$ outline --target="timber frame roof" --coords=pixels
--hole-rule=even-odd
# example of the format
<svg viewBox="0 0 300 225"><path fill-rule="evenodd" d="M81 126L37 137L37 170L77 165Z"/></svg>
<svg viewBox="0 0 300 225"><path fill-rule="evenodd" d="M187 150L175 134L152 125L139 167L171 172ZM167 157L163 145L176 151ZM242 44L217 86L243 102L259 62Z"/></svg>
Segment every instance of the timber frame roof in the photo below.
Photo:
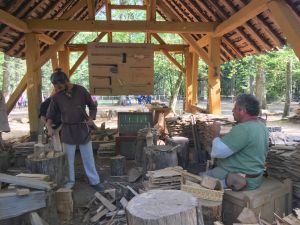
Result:
<svg viewBox="0 0 300 225"><path fill-rule="evenodd" d="M180 33L184 40L193 47L190 42L196 42L201 51L208 52L207 46L210 35L218 35L223 37L222 39L220 56L222 62L237 58L242 58L248 55L256 54L279 48L286 44L286 39L277 23L272 16L269 8L265 5L271 0L168 0L155 0L156 4L156 10L166 21L181 22L215 22L222 24L226 27L224 22L243 10L249 4L260 4L265 6L256 9L258 13L253 16L249 15L249 19L243 22L232 30L227 30L220 27L213 32L201 33L194 32ZM31 19L53 20L90 21L88 0L26 0L0 0L0 46L0 50L10 56L21 58L25 58L25 33L33 31L39 33L40 45L41 53L45 52L49 47L53 43L62 36L63 32L59 30L46 30L40 30L33 25L26 26ZM300 19L300 0L285 0L292 13ZM25 22L18 27L10 26L5 23L1 19L9 15L19 19L17 22L21 21ZM96 0L95 8L96 12L107 5L107 0ZM108 32L111 30L101 30L101 23L97 28L99 32L104 31ZM231 18L238 22L241 16L237 14L236 18ZM75 13L69 10L76 7ZM147 25L145 29L152 31ZM153 26L154 31L157 27ZM25 26L22 31L23 24Z"/></svg>

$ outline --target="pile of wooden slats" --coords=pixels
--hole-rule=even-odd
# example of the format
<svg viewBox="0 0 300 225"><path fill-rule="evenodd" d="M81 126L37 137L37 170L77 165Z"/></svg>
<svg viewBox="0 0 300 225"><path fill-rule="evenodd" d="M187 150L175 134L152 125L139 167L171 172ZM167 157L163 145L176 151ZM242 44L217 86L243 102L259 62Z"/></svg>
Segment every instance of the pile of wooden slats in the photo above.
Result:
<svg viewBox="0 0 300 225"><path fill-rule="evenodd" d="M98 150L97 151L97 155L100 157L110 157L115 156L115 141L112 141L108 142L99 144Z"/></svg>
<svg viewBox="0 0 300 225"><path fill-rule="evenodd" d="M267 161L267 171L269 175L276 178L280 180L285 180L283 179L290 178L293 182L293 193L294 199L293 197L295 207L300 207L300 172L299 174L300 168L300 146L299 144L295 146L288 146L282 145L272 146L268 152Z"/></svg>
<svg viewBox="0 0 300 225"><path fill-rule="evenodd" d="M154 189L168 190L173 189L180 189L181 177L181 172L179 172L183 169L181 167L177 167L178 171L174 170L173 167L169 167L164 169L152 171L148 171L146 175L148 178L148 180L143 182L144 188L146 191Z"/></svg>

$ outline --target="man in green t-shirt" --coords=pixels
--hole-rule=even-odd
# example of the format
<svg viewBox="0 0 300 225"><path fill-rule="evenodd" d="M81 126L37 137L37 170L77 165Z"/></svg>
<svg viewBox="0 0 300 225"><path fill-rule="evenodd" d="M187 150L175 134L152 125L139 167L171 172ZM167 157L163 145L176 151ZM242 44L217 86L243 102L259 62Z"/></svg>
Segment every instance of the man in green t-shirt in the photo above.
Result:
<svg viewBox="0 0 300 225"><path fill-rule="evenodd" d="M246 181L248 190L252 190L258 188L261 184L268 147L268 131L264 123L258 117L260 111L259 102L253 95L247 94L242 94L237 97L233 110L232 110L234 119L238 123L231 130L231 131L222 138L220 138L220 124L216 122L212 125L213 141L211 156L213 158L217 158L217 167L207 172L207 175L223 180L224 187L228 187L229 184L225 182L229 179L225 179L230 173L230 178L234 174L242 178L244 177Z"/></svg>

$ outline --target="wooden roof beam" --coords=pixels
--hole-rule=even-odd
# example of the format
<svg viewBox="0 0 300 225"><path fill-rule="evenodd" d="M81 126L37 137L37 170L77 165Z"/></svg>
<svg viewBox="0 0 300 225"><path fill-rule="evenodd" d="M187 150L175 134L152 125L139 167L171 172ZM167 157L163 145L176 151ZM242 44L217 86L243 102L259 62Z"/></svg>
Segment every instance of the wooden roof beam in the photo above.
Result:
<svg viewBox="0 0 300 225"><path fill-rule="evenodd" d="M282 31L287 38L288 43L290 43L290 44L298 58L300 61L300 45L299 41L300 35L300 20L292 11L284 0L275 0L277 1L272 1L268 3L268 6L271 11L271 13L274 18L279 25Z"/></svg>
<svg viewBox="0 0 300 225"><path fill-rule="evenodd" d="M48 31L60 31L89 32L95 32L99 31L104 32L140 32L163 33L209 33L213 31L217 24L216 22L173 22L161 21L157 22L135 21L113 21L109 22L105 21L80 21L58 20L48 20L32 19L26 21L30 29L37 32Z"/></svg>
<svg viewBox="0 0 300 225"><path fill-rule="evenodd" d="M214 37L220 37L227 33L232 31L254 17L267 9L267 2L270 0L253 0L237 12L231 16L226 20L217 26L215 31L213 34Z"/></svg>
<svg viewBox="0 0 300 225"><path fill-rule="evenodd" d="M51 37L45 34L37 34L39 40L49 45L53 45L56 41Z"/></svg>
<svg viewBox="0 0 300 225"><path fill-rule="evenodd" d="M87 2L88 12L89 16L89 20L94 20L95 18L95 1L93 0L86 0Z"/></svg>
<svg viewBox="0 0 300 225"><path fill-rule="evenodd" d="M206 64L211 65L212 65L207 53L201 48L199 47L194 39L191 35L187 34L180 34L180 35L194 50L199 56L202 60L203 59ZM168 18L169 19L173 21L179 21L179 19L170 9L165 3L163 0L156 0L159 7L166 15Z"/></svg>
<svg viewBox="0 0 300 225"><path fill-rule="evenodd" d="M116 10L147 10L147 6L143 5L111 5L111 7L110 5L111 9Z"/></svg>
<svg viewBox="0 0 300 225"><path fill-rule="evenodd" d="M3 10L0 9L0 22L7 25L16 30L22 32L27 33L31 32L31 31L26 23L22 21L18 18L8 13Z"/></svg>

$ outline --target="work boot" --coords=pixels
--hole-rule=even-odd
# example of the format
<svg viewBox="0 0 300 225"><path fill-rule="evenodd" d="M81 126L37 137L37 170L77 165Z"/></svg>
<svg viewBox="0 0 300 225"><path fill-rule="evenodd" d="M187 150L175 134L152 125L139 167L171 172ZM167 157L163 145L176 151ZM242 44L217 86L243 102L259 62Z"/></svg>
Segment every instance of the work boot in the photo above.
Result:
<svg viewBox="0 0 300 225"><path fill-rule="evenodd" d="M93 185L90 186L92 187L98 192L104 192L105 190L104 186L100 183Z"/></svg>

